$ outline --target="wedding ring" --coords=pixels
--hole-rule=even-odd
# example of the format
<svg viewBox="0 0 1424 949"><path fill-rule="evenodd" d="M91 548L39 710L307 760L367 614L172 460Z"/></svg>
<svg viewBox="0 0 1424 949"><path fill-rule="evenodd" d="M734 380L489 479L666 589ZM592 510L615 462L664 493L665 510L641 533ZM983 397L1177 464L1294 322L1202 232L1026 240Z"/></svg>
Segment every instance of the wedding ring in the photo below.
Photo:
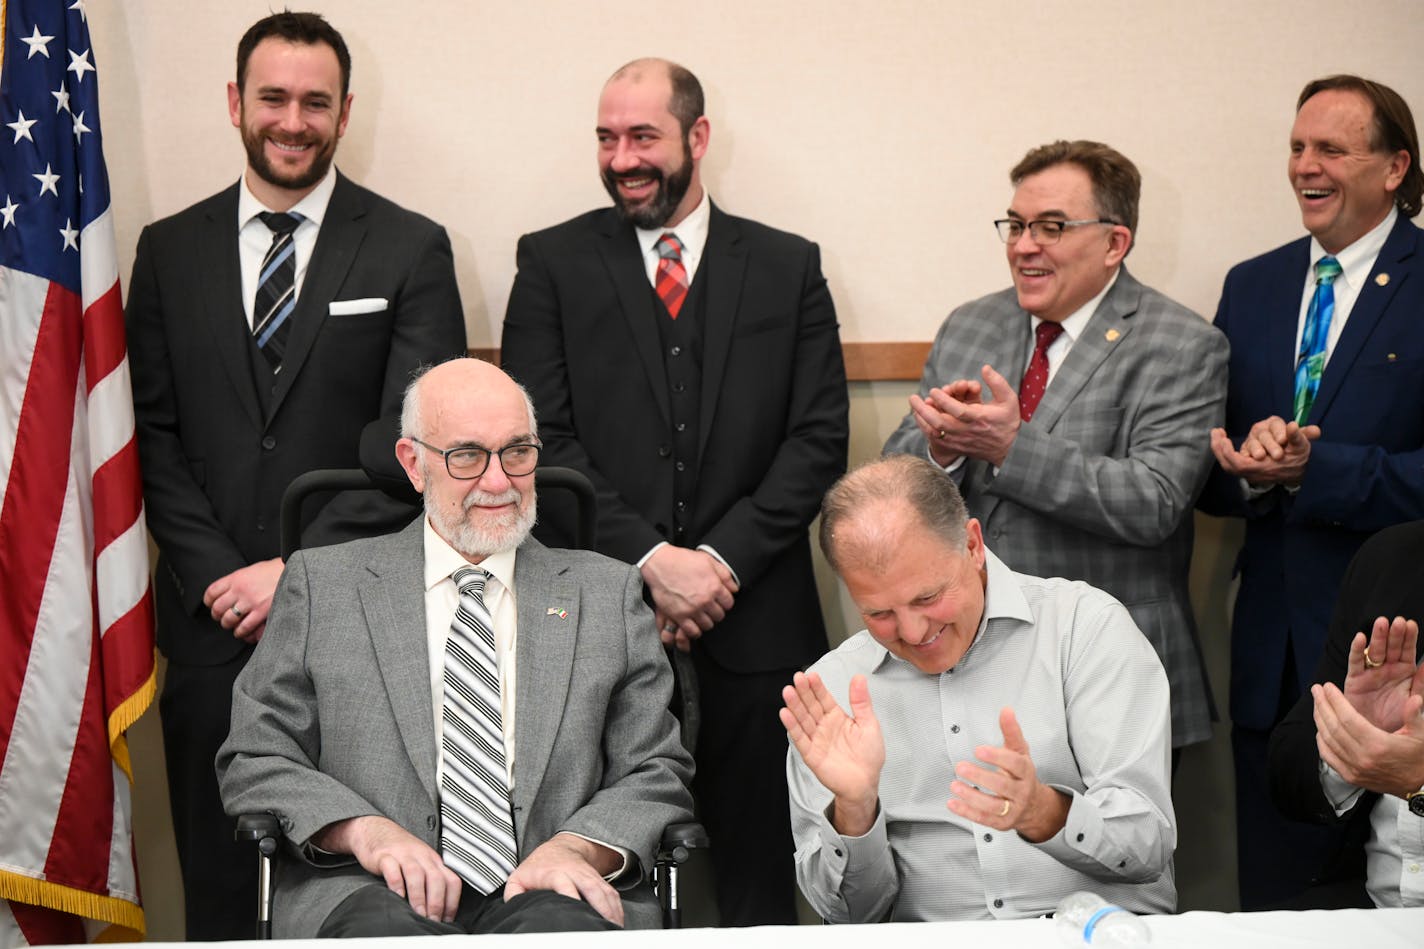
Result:
<svg viewBox="0 0 1424 949"><path fill-rule="evenodd" d="M947 433L944 429L940 429L937 433L937 437L941 439L945 439L947 437Z"/></svg>
<svg viewBox="0 0 1424 949"><path fill-rule="evenodd" d="M233 605L230 609L234 616L240 619L244 616L244 612L235 605Z"/></svg>
<svg viewBox="0 0 1424 949"><path fill-rule="evenodd" d="M1010 800L1005 799L998 816L1002 818L1008 815L1011 808Z"/></svg>
<svg viewBox="0 0 1424 949"><path fill-rule="evenodd" d="M663 632L670 633L675 633L677 629L676 625L672 624L665 624L663 627Z"/></svg>
<svg viewBox="0 0 1424 949"><path fill-rule="evenodd" d="M1368 647L1365 647L1363 656L1365 665L1368 668L1377 668L1385 664L1383 661L1379 661L1373 660L1370 656Z"/></svg>

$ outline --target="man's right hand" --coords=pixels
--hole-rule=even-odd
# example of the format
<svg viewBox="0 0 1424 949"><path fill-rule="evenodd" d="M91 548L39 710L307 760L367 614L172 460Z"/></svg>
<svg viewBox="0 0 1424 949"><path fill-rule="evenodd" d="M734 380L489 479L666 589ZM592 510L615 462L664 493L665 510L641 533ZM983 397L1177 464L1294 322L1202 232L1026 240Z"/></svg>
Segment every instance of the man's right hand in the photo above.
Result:
<svg viewBox="0 0 1424 949"><path fill-rule="evenodd" d="M444 864L437 852L399 825L384 817L369 815L336 822L327 826L312 837L312 844L331 853L351 854L367 872L383 878L388 888L406 899L417 914L430 919L445 922L453 922L459 902L461 887L461 879Z"/></svg>
<svg viewBox="0 0 1424 949"><path fill-rule="evenodd" d="M706 551L664 544L651 555L641 568L643 578L652 595L656 612L663 622L660 632L665 634L664 639L680 630L686 639L695 638L723 619L727 610L732 608L737 587L729 569ZM666 628L669 623L675 627L671 632Z"/></svg>
<svg viewBox="0 0 1424 949"><path fill-rule="evenodd" d="M782 689L785 706L778 714L795 748L818 781L835 796L831 824L841 836L858 837L868 832L876 819L878 808L878 782L886 758L883 736L872 707L865 675L855 675L849 685L850 716L841 709L817 673L797 673L791 685Z"/></svg>
<svg viewBox="0 0 1424 949"><path fill-rule="evenodd" d="M1374 622L1368 640L1364 632L1358 632L1351 643L1343 692L1353 707L1378 729L1393 733L1404 724L1406 702L1412 694L1424 695L1424 663L1415 663L1419 630L1417 621L1398 617L1391 621L1381 615Z"/></svg>

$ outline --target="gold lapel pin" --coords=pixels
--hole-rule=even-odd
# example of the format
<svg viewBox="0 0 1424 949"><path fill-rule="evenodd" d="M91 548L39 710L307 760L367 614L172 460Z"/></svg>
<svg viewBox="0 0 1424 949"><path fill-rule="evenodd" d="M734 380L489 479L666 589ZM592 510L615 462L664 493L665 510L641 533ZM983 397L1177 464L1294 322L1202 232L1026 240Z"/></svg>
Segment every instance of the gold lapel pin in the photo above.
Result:
<svg viewBox="0 0 1424 949"><path fill-rule="evenodd" d="M1382 272L1375 276L1375 282L1379 287L1384 287L1390 282L1390 274Z"/></svg>
<svg viewBox="0 0 1424 949"><path fill-rule="evenodd" d="M1122 334L1116 329L1110 329L1105 332L1105 337L1108 342L1115 342Z"/></svg>
<svg viewBox="0 0 1424 949"><path fill-rule="evenodd" d="M1387 362L1393 362L1397 360L1397 354L1392 352L1387 355Z"/></svg>

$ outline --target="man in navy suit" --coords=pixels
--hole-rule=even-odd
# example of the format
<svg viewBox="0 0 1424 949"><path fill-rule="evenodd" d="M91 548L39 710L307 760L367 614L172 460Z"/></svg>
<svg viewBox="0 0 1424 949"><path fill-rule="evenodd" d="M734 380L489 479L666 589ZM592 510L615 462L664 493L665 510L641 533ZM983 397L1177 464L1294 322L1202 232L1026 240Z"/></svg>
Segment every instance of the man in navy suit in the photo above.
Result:
<svg viewBox="0 0 1424 949"><path fill-rule="evenodd" d="M283 12L259 20L239 42L236 80L227 86L231 122L240 130L248 161L240 182L145 229L139 242L125 311L147 522L161 552L155 580L159 646L167 659L161 706L170 800L184 882L188 939L249 939L257 878L249 848L238 846L219 798L213 758L229 731L232 685L262 634L280 573L278 503L292 478L312 468L355 467L363 425L383 414L395 414L413 369L464 352L464 326L448 238L441 227L354 184L330 166L351 110L349 51L339 33L317 14ZM369 493L321 498L303 510L302 547L392 531L415 517L415 508ZM270 279L290 266L280 294Z"/></svg>
<svg viewBox="0 0 1424 949"><path fill-rule="evenodd" d="M640 567L665 641L690 650L700 684L702 713L694 792L708 833L723 925L795 923L793 852L784 770L786 739L778 719L783 683L827 649L807 533L825 491L846 468L848 398L835 313L815 243L726 213L707 196L699 172L712 135L699 82L688 70L663 60L638 60L620 69L603 87L597 125L599 169L614 204L522 238L502 336L502 365L533 395L548 462L584 471L598 491L597 550ZM540 511L547 538L559 519Z"/></svg>
<svg viewBox="0 0 1424 949"><path fill-rule="evenodd" d="M1372 81L1342 74L1312 81L1299 96L1287 173L1310 235L1234 267L1227 276L1215 323L1232 342L1226 424L1210 436L1218 464L1199 505L1210 514L1244 516L1247 535L1236 566L1240 581L1232 629L1231 709L1236 776L1239 878L1243 910L1287 900L1310 883L1330 842L1317 830L1284 820L1270 804L1265 775L1267 740L1272 729L1307 687L1322 650L1341 577L1352 556L1372 531L1424 516L1424 233L1409 220L1419 213L1424 186L1416 129L1409 108L1394 90Z"/></svg>

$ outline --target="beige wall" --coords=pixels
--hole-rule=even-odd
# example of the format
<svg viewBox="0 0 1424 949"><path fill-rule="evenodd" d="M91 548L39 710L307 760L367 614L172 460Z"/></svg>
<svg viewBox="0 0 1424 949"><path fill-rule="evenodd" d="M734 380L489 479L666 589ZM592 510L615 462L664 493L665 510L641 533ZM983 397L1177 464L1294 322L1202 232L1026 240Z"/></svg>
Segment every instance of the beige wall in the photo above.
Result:
<svg viewBox="0 0 1424 949"><path fill-rule="evenodd" d="M713 134L704 177L722 207L817 239L848 341L928 339L950 306L1006 284L1002 250L989 225L1009 201L1006 171L1030 146L1059 137L1098 137L1132 156L1144 174L1142 224L1130 267L1146 281L1209 316L1228 265L1300 234L1298 215L1284 179L1287 137L1296 92L1312 75L1351 70L1386 81L1424 112L1424 20L1418 0L1362 0L1356 3L1203 0L1190 4L1129 0L1027 0L1006 4L916 0L733 0L685 6L534 0L528 2L329 0L315 3L346 36L355 60L353 118L337 164L352 177L446 225L452 237L472 346L497 345L517 236L605 202L595 174L592 131L598 87L615 66L642 54L670 55L698 73L707 89ZM233 182L243 159L224 104L236 40L246 26L278 4L265 0L89 0L88 13L103 84L103 125L124 283L140 227ZM1178 865L1184 908L1229 908L1232 900L1229 756L1221 740L1189 753L1177 791L1183 829ZM182 932L154 714L135 730L139 843L152 936L175 939ZM1219 695L1224 690L1224 603L1233 528L1205 521L1194 577ZM903 410L907 384L871 383L852 387L853 461L873 454ZM822 591L840 636L852 625L831 582Z"/></svg>

